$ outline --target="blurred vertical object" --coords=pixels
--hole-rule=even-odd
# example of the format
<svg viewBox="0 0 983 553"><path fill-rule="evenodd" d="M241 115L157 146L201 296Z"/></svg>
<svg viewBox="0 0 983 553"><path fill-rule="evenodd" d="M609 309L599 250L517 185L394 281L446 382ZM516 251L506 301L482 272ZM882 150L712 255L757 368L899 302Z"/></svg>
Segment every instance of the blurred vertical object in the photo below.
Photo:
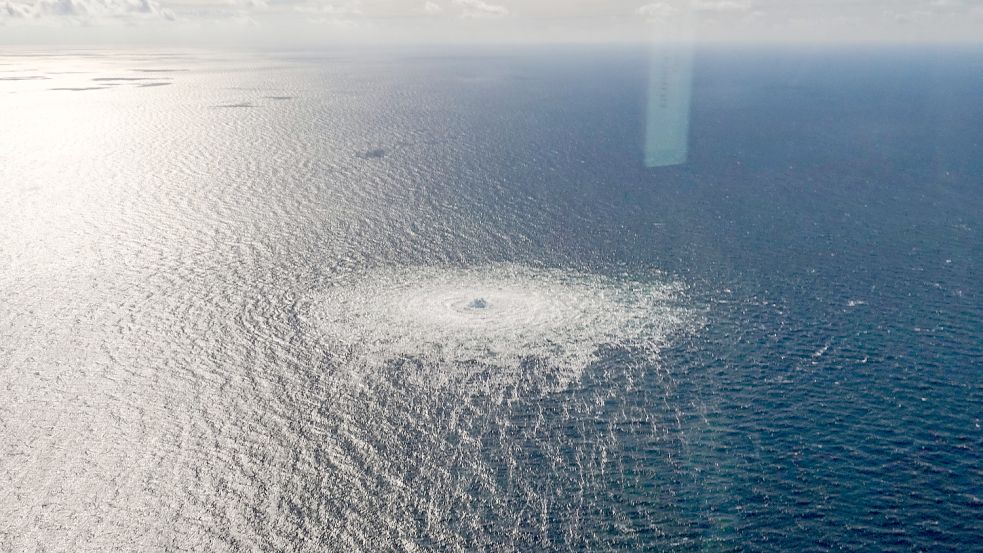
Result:
<svg viewBox="0 0 983 553"><path fill-rule="evenodd" d="M660 167L682 164L687 161L688 147L693 55L691 10L687 4L685 12L671 21L675 30L655 39L651 50L644 157L645 167Z"/></svg>

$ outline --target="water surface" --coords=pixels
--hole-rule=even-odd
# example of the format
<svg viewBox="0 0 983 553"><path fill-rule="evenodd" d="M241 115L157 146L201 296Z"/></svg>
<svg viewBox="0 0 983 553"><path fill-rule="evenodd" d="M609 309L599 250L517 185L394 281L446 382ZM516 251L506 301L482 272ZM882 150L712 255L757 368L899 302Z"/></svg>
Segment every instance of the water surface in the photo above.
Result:
<svg viewBox="0 0 983 553"><path fill-rule="evenodd" d="M649 63L643 50L474 50L447 56L424 51L241 56L198 52L9 54L0 89L0 490L0 551L632 550L677 551L971 550L977 548L982 510L983 218L983 56L971 50L698 51L694 54L688 163L648 169L643 162Z"/></svg>

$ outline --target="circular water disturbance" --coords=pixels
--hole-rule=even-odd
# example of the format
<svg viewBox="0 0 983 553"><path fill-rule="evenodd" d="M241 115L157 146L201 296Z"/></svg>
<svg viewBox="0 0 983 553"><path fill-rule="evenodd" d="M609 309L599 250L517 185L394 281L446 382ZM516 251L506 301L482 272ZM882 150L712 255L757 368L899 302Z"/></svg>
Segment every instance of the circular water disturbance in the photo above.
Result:
<svg viewBox="0 0 983 553"><path fill-rule="evenodd" d="M309 322L319 330L331 356L367 370L406 361L427 372L426 378L433 384L458 382L480 372L502 380L530 365L549 374L550 380L562 384L577 378L606 348L627 348L654 358L672 335L694 323L694 312L682 304L684 287L678 282L626 280L569 271L538 269L513 265L499 265L470 269L418 268L389 269L343 276L312 298Z"/></svg>

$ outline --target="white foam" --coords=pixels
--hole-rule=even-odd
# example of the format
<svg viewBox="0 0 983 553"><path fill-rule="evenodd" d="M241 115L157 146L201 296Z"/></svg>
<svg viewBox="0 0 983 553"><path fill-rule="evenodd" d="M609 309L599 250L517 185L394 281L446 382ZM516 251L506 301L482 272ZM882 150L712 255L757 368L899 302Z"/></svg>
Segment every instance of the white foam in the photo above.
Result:
<svg viewBox="0 0 983 553"><path fill-rule="evenodd" d="M471 269L412 268L390 269L345 276L311 298L310 321L319 330L333 355L351 357L353 363L367 369L382 367L396 360L410 360L435 384L458 383L479 371L495 380L504 380L531 363L557 383L567 383L579 377L605 347L628 348L654 358L671 335L693 321L692 312L681 306L682 284L669 282L640 282L567 271L537 269L513 265L497 265Z"/></svg>

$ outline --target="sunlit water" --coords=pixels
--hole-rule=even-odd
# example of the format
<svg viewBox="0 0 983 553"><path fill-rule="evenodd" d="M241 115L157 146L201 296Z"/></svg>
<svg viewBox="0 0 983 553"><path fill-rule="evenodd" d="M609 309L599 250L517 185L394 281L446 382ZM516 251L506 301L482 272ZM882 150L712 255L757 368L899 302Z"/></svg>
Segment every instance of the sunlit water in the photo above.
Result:
<svg viewBox="0 0 983 553"><path fill-rule="evenodd" d="M981 237L983 169L983 66L979 52L799 52L792 54L700 52L695 56L689 164L657 169L643 167L647 66L643 52L549 50L479 50L448 57L419 52L247 57L197 53L15 53L0 62L0 551L759 550L970 550L977 546L983 501Z"/></svg>

